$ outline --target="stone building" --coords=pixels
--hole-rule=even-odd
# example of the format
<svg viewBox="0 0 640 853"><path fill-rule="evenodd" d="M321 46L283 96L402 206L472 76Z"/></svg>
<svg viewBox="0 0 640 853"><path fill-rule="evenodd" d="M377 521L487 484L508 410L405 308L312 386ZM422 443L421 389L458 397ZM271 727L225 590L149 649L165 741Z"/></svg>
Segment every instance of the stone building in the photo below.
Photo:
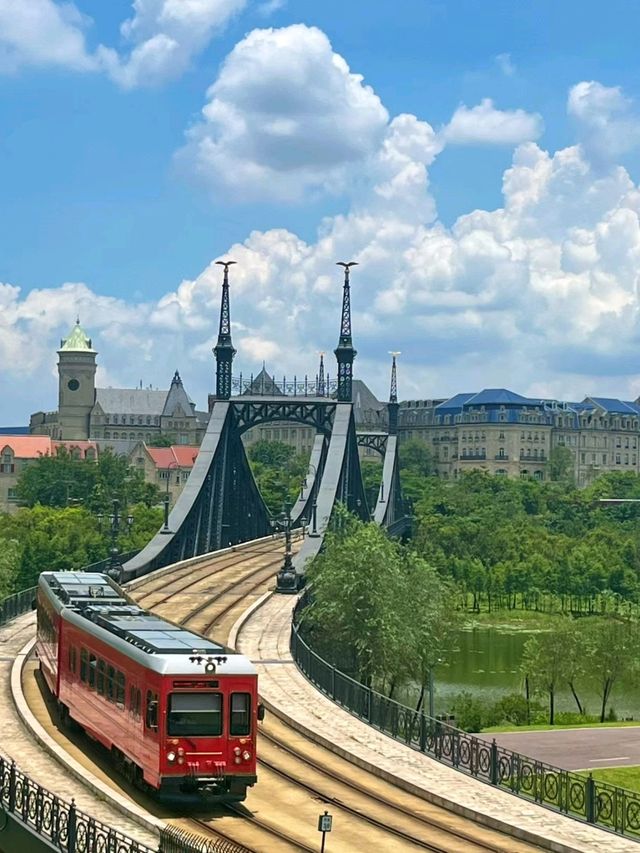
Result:
<svg viewBox="0 0 640 853"><path fill-rule="evenodd" d="M171 438L176 444L199 445L205 432L209 413L197 411L187 394L177 370L168 389L136 388L130 389L96 388L95 381L97 353L78 320L68 337L62 340L58 353L58 411L33 413L30 420L30 433L38 435L46 435L57 440L94 440L121 453L129 453L134 444L141 441L148 443L159 436Z"/></svg>
<svg viewBox="0 0 640 853"><path fill-rule="evenodd" d="M581 403L554 400L527 398L506 389L486 389L478 393L460 393L448 399L402 401L399 412L399 440L415 438L425 441L432 451L437 473L444 478L455 478L466 470L477 469L504 476L547 479L549 458L554 448L560 446L568 447L573 457L575 483L583 487L604 471L639 471L640 401L623 401L611 398L587 397Z"/></svg>
<svg viewBox="0 0 640 853"><path fill-rule="evenodd" d="M149 447L143 442L138 442L134 447L128 457L130 465L142 471L146 481L157 486L161 492L170 496L170 505L173 506L187 481L198 455L199 447L186 445L173 445L169 447Z"/></svg>

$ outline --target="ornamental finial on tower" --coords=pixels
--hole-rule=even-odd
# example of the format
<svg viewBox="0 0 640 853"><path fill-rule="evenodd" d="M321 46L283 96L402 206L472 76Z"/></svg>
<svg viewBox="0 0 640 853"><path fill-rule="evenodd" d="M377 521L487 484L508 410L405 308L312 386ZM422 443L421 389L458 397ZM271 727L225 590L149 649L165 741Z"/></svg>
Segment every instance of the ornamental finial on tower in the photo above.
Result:
<svg viewBox="0 0 640 853"><path fill-rule="evenodd" d="M398 410L399 408L397 392L397 373L396 358L401 354L400 351L391 351L389 353L392 357L391 380L389 402L387 406L389 419L389 433L393 435L397 434L398 418Z"/></svg>
<svg viewBox="0 0 640 853"><path fill-rule="evenodd" d="M219 325L219 331L217 343L213 350L216 360L216 398L221 399L229 399L231 395L231 376L232 362L236 352L232 345L231 332L229 286L228 272L230 266L236 263L233 259L224 261L217 261L215 263L224 267Z"/></svg>
<svg viewBox="0 0 640 853"><path fill-rule="evenodd" d="M358 263L350 260L350 262L337 262L337 265L343 266L345 274L343 288L342 313L339 345L334 351L338 364L338 385L337 398L339 402L352 402L352 375L353 361L357 353L353 346L351 324L350 281L350 268Z"/></svg>
<svg viewBox="0 0 640 853"><path fill-rule="evenodd" d="M324 355L324 351L319 351L320 359L318 376L317 387L317 396L324 397L325 395L325 376L324 361L323 359Z"/></svg>

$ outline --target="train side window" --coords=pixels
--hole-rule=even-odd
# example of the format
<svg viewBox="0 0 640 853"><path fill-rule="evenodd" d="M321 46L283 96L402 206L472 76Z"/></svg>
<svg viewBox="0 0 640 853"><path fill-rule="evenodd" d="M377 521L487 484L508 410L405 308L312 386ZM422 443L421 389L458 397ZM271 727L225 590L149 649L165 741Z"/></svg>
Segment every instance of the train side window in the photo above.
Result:
<svg viewBox="0 0 640 853"><path fill-rule="evenodd" d="M89 663L88 682L91 689L95 689L96 683L96 676L97 660L96 655L90 654L89 659Z"/></svg>
<svg viewBox="0 0 640 853"><path fill-rule="evenodd" d="M136 691L136 698L135 713L138 718L141 716L142 698L142 694L139 688Z"/></svg>
<svg viewBox="0 0 640 853"><path fill-rule="evenodd" d="M88 674L88 653L85 648L81 648L80 657L80 678L82 682L86 682Z"/></svg>
<svg viewBox="0 0 640 853"><path fill-rule="evenodd" d="M107 676L106 693L108 700L113 701L115 700L115 670L113 666L109 665L107 667Z"/></svg>
<svg viewBox="0 0 640 853"><path fill-rule="evenodd" d="M97 691L100 695L104 695L105 689L105 663L103 659L99 659L97 665Z"/></svg>
<svg viewBox="0 0 640 853"><path fill-rule="evenodd" d="M116 675L116 694L115 701L120 707L124 709L125 697L126 693L125 686L125 677L123 673L117 670Z"/></svg>
<svg viewBox="0 0 640 853"><path fill-rule="evenodd" d="M75 646L70 646L69 651L69 668L71 672L75 674L76 670L77 661L76 657L77 655L77 651Z"/></svg>
<svg viewBox="0 0 640 853"><path fill-rule="evenodd" d="M230 735L239 736L250 734L250 724L251 698L249 693L232 693L230 704Z"/></svg>
<svg viewBox="0 0 640 853"><path fill-rule="evenodd" d="M146 699L146 707L145 724L147 729L157 731L158 727L158 695L147 690Z"/></svg>

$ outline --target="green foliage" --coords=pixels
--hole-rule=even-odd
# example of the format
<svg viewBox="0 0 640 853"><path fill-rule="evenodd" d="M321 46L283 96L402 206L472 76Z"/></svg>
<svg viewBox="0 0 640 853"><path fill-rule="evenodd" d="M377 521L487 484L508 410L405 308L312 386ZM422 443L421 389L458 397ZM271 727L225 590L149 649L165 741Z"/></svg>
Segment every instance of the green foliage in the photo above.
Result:
<svg viewBox="0 0 640 853"><path fill-rule="evenodd" d="M361 469L365 492L366 500L370 511L374 510L378 498L379 490L382 479L383 465L381 461L377 461L366 459L361 462Z"/></svg>
<svg viewBox="0 0 640 853"><path fill-rule="evenodd" d="M248 455L252 471L261 494L271 513L278 516L286 503L293 505L303 484L308 467L308 456L304 454L297 454L292 446L280 441L260 440L248 448Z"/></svg>
<svg viewBox="0 0 640 853"><path fill-rule="evenodd" d="M20 509L14 516L0 515L0 541L12 539L20 543L18 560L13 561L12 592L34 585L41 571L61 571L80 568L105 557L107 549L105 540L99 529L95 518L84 508L61 509L38 506L30 509Z"/></svg>
<svg viewBox="0 0 640 853"><path fill-rule="evenodd" d="M558 445L550 449L547 467L549 477L552 481L561 482L573 482L574 478L574 454L572 450L566 446L562 445Z"/></svg>
<svg viewBox="0 0 640 853"><path fill-rule="evenodd" d="M118 498L123 507L142 502L149 506L159 502L160 493L156 486L145 482L143 471L130 466L126 457L115 454L108 449L102 451L97 460L76 458L63 447L54 456L44 455L24 468L16 486L18 497L29 507L39 505L59 508L79 504L94 512L110 510L112 498Z"/></svg>
<svg viewBox="0 0 640 853"><path fill-rule="evenodd" d="M177 444L176 435L174 434L159 434L159 433L152 436L150 440L146 442L149 447L171 447L172 445Z"/></svg>
<svg viewBox="0 0 640 853"><path fill-rule="evenodd" d="M305 613L306 630L313 634L313 643L321 653L360 680L392 695L401 684L416 681L421 688L419 707L422 701L430 669L447 656L455 620L451 613L450 588L425 561L412 551L392 540L377 525L362 523L340 506L334 510L332 529L325 537L324 549L311 565L308 571L314 594L314 603Z"/></svg>
<svg viewBox="0 0 640 853"><path fill-rule="evenodd" d="M455 718L455 723L457 727L465 731L472 732L479 732L485 724L486 714L485 707L481 700L468 691L464 691L454 697L452 703L452 712Z"/></svg>
<svg viewBox="0 0 640 853"><path fill-rule="evenodd" d="M552 605L568 612L619 611L623 601L640 601L640 504L600 506L597 502L602 497L640 497L640 478L632 474L607 474L597 480L590 488L579 491L567 483L518 481L474 471L452 482L433 477L422 478L415 506L416 526L414 545L421 556L456 583L462 605L475 610L522 607L538 609Z"/></svg>

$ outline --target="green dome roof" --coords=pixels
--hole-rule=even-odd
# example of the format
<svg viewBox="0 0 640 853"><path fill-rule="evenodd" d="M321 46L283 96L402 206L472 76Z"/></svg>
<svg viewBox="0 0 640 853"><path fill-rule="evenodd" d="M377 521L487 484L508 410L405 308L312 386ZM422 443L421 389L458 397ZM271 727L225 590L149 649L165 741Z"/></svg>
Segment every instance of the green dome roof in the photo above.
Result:
<svg viewBox="0 0 640 853"><path fill-rule="evenodd" d="M92 342L80 325L79 317L75 325L67 338L62 339L60 349L66 351L93 351L92 346Z"/></svg>

